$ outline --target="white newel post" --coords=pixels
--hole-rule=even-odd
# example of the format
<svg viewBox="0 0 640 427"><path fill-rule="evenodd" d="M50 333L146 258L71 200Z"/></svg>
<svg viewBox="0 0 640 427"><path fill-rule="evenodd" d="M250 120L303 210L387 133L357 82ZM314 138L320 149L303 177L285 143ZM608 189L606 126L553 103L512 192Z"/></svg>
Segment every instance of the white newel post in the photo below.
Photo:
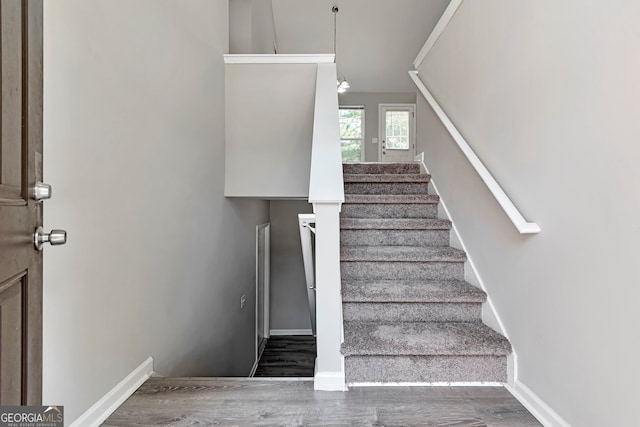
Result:
<svg viewBox="0 0 640 427"><path fill-rule="evenodd" d="M344 359L340 350L342 339L342 311L340 261L339 222L341 203L314 203L314 210L316 217L316 320L317 340L317 355L314 380L314 386L315 390L345 391Z"/></svg>
<svg viewBox="0 0 640 427"><path fill-rule="evenodd" d="M336 65L332 63L320 63L318 67L317 75L309 193L309 202L313 203L316 222L315 240L316 244L316 281L316 319L317 353L314 381L315 390L345 391L344 359L339 349L343 338L340 263L340 229L339 214L344 198L344 191L339 126Z"/></svg>

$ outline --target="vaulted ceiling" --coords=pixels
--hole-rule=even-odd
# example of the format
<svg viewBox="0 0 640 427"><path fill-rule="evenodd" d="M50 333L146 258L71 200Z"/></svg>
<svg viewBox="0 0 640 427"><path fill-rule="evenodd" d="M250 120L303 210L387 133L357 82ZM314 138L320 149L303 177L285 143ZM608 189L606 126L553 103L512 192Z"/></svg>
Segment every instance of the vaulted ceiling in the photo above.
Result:
<svg viewBox="0 0 640 427"><path fill-rule="evenodd" d="M333 14L331 10L334 5L339 7L337 18L337 65L339 75L346 76L353 92L391 92L416 91L406 71L413 69L412 63L448 4L450 0L272 0L274 13L278 49L278 53L333 53Z"/></svg>

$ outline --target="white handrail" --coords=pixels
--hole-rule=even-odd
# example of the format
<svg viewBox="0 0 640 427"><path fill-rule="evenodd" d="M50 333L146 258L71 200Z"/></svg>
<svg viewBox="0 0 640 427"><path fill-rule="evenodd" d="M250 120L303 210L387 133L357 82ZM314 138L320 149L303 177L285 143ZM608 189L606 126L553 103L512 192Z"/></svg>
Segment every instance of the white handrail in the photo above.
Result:
<svg viewBox="0 0 640 427"><path fill-rule="evenodd" d="M443 32L446 27L464 0L451 0L444 12L417 56L413 63L415 69L418 69Z"/></svg>
<svg viewBox="0 0 640 427"><path fill-rule="evenodd" d="M316 218L314 214L298 214L299 232L300 234L304 269L307 294L308 298L312 331L313 335L316 335L316 310L315 279L313 255L312 242L312 238L311 234L315 233L315 229L310 225L315 224Z"/></svg>
<svg viewBox="0 0 640 427"><path fill-rule="evenodd" d="M460 133L419 77L417 71L408 71L411 78L459 147L479 175L519 232L522 234L535 234L541 231L540 227L534 222L527 222L522 215L497 182Z"/></svg>

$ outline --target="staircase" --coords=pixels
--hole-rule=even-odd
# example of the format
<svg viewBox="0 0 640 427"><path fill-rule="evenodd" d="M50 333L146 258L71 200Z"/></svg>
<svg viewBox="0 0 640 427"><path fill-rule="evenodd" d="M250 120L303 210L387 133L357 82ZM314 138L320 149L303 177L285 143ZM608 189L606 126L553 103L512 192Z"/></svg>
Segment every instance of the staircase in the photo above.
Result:
<svg viewBox="0 0 640 427"><path fill-rule="evenodd" d="M420 173L419 163L355 163L343 165L345 196L341 217L341 267L344 323L344 341L342 345L347 383L394 382L507 382L507 355L512 351L508 340L481 322L481 305L487 299L484 292L464 281L465 252L449 246L450 221L437 218L438 196L428 194L429 175Z"/></svg>

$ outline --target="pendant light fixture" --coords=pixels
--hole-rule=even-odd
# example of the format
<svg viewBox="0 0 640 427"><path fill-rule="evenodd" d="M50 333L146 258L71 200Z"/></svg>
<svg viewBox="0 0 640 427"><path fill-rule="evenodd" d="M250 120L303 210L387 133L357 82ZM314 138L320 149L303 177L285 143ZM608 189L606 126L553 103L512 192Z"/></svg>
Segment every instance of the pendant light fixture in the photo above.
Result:
<svg viewBox="0 0 640 427"><path fill-rule="evenodd" d="M334 63L338 64L337 63L337 15L339 11L337 6L332 6L332 12L334 15ZM350 87L350 86L347 80L343 75L337 81L337 92L342 93L346 92Z"/></svg>

